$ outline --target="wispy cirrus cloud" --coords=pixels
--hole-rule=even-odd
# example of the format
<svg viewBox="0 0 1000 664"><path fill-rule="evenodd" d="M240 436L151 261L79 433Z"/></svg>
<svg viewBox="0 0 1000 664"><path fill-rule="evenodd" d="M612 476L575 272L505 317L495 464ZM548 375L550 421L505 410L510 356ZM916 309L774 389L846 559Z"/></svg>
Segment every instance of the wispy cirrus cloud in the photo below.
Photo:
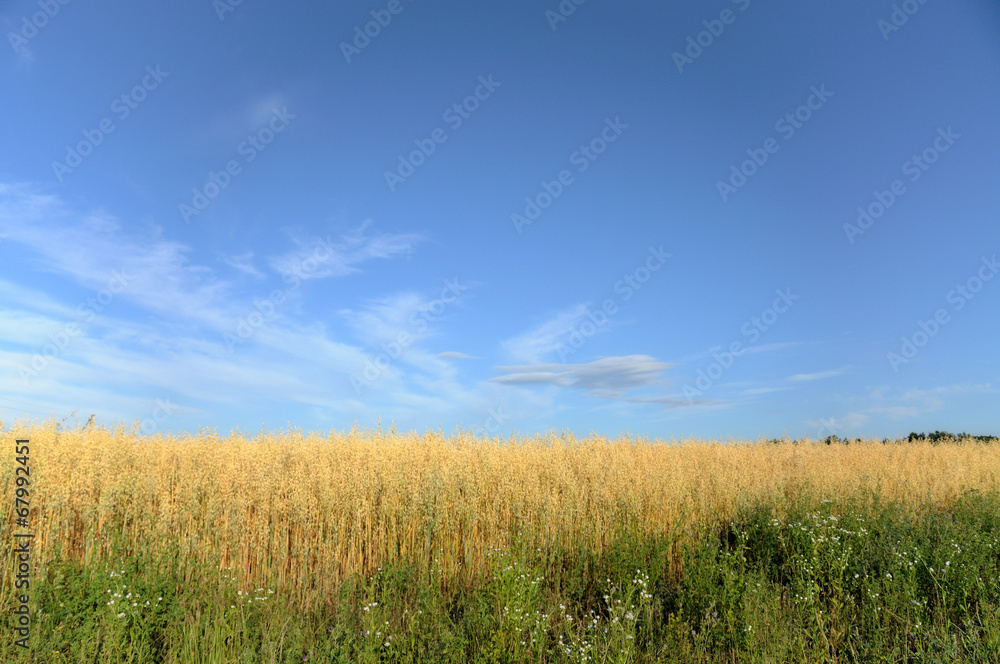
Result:
<svg viewBox="0 0 1000 664"><path fill-rule="evenodd" d="M9 240L31 249L30 260L39 270L66 277L87 289L98 290L106 287L113 270L120 271L127 285L117 297L146 309L165 315L187 317L216 328L226 324L219 307L231 294L230 283L215 277L212 269L189 262L190 248L179 242L163 240L151 235L125 235L114 217L101 210L82 212L74 210L54 195L41 193L30 184L0 184L0 224L7 228Z"/></svg>
<svg viewBox="0 0 1000 664"><path fill-rule="evenodd" d="M253 261L254 255L254 251L247 251L242 254L222 257L223 262L240 273L258 280L266 279L266 275L255 266Z"/></svg>
<svg viewBox="0 0 1000 664"><path fill-rule="evenodd" d="M88 289L99 290L107 285L112 269L126 275L127 286L118 297L142 308L164 316L189 318L214 329L228 329L234 313L238 312L235 283L219 276L213 269L190 260L192 249L185 244L160 238L159 231L136 235L123 232L116 218L102 210L82 212L73 209L58 197L24 183L0 183L0 226L6 229L9 241L29 247L38 269L69 278ZM329 237L325 241L326 259L318 260L316 243L292 238L298 249L270 258L270 264L280 273L292 272L304 279L346 275L358 272L365 261L392 258L410 253L421 238L415 234L382 234L365 232L372 223L368 220L336 241ZM261 273L252 263L253 253L224 258L227 264L245 274L256 275Z"/></svg>
<svg viewBox="0 0 1000 664"><path fill-rule="evenodd" d="M423 237L417 234L379 233L365 233L372 223L369 219L355 230L344 235L337 241L330 239L305 241L293 236L292 240L298 249L270 258L270 266L281 274L296 274L304 279L318 279L343 276L360 272L360 263L376 259L388 259L410 254ZM316 257L322 257L321 263L313 269L307 269L308 261L316 261Z"/></svg>
<svg viewBox="0 0 1000 664"><path fill-rule="evenodd" d="M560 345L565 345L569 334L587 315L588 303L580 303L555 312L546 320L529 331L501 342L501 347L513 361L524 363L537 363L557 352Z"/></svg>
<svg viewBox="0 0 1000 664"><path fill-rule="evenodd" d="M148 401L144 393L175 398L209 411L220 404L237 408L243 400L261 399L264 403L309 404L328 409L342 403L350 387L344 377L366 361L371 348L332 338L322 321L311 318L305 307L277 309L233 354L223 340L253 310L252 301L273 289L252 286L192 260L193 251L184 243L162 239L159 227L130 232L113 216L101 210L82 211L33 185L0 183L0 226L7 234L5 242L19 245L19 257L34 270L45 272L81 289L67 301L10 281L0 279L0 294L7 308L1 317L11 325L0 336L0 364L13 375L29 375L13 394L35 403L59 405L61 409L88 407L112 417L124 416ZM330 255L313 272L337 275L359 271L366 260L395 258L411 251L420 238L414 234L372 234L367 223L329 243ZM462 386L448 384L449 361L417 348L410 359L428 372L425 389L447 389L444 399L453 409ZM99 309L99 315L81 321L76 298L92 297L107 286L112 269L124 275L125 288L116 290L112 304ZM72 322L80 331L38 371L28 371L52 333L62 334ZM275 278L257 268L257 254L249 251L221 259L240 276L251 276L257 281ZM281 268L309 258L300 251L277 256L273 261ZM393 403L405 403L414 396L405 386L385 396ZM386 312L402 303L384 303L382 319L393 322ZM423 307L426 299L416 299L405 310ZM361 327L373 319L359 315L354 322Z"/></svg>
<svg viewBox="0 0 1000 664"><path fill-rule="evenodd" d="M812 373L802 373L789 376L784 379L785 382L798 383L809 382L841 375L847 372L848 368L842 368L838 369ZM775 385L744 389L738 393L743 396L757 396L796 389L790 385ZM777 344L774 346L787 346L783 344ZM773 348L770 350L778 350L781 348Z"/></svg>
<svg viewBox="0 0 1000 664"><path fill-rule="evenodd" d="M421 311L427 309L430 299L416 292L405 291L365 302L360 308L344 308L338 312L360 341L373 345L396 340L400 333L408 334L411 339L420 339L430 334L430 327L416 325L413 319Z"/></svg>
<svg viewBox="0 0 1000 664"><path fill-rule="evenodd" d="M740 352L741 356L746 355L753 355L761 353L770 353L782 351L801 346L806 345L807 342L795 341L790 342L779 342L746 346ZM716 346L705 351L701 351L681 358L681 362L686 364L713 357L713 352L718 352L726 349L720 346Z"/></svg>
<svg viewBox="0 0 1000 664"><path fill-rule="evenodd" d="M755 396L777 392L784 391L792 388L786 387L763 387L759 388L752 388L741 391L740 394L744 396Z"/></svg>
<svg viewBox="0 0 1000 664"><path fill-rule="evenodd" d="M742 354L751 354L773 352L789 349L804 345L807 342L795 341L790 342L779 342L764 344L752 345L747 347L742 350Z"/></svg>
<svg viewBox="0 0 1000 664"><path fill-rule="evenodd" d="M840 369L830 370L821 372L796 374L788 377L787 380L795 382L802 382L819 380L844 374L847 370L845 367Z"/></svg>
<svg viewBox="0 0 1000 664"><path fill-rule="evenodd" d="M471 358L465 354L452 352L435 352L428 347L427 340L438 334L442 323L462 304L466 293L474 284L445 279L445 287L439 291L426 294L408 291L366 301L359 307L341 309L338 313L362 344L366 354L373 358L363 367L357 367L353 375L356 381L365 376L366 387L375 391L390 391L402 398L407 391L456 394L463 389L457 384L458 367L449 360ZM373 375L371 364L380 357L383 364Z"/></svg>

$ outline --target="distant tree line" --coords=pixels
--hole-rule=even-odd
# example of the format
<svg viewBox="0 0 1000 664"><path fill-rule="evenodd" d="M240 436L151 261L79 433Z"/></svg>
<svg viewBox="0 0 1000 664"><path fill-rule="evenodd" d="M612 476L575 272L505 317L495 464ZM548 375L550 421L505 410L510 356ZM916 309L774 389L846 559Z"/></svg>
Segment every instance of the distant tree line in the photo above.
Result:
<svg viewBox="0 0 1000 664"><path fill-rule="evenodd" d="M911 432L908 437L908 442L920 441L927 440L933 443L943 441L963 439L972 439L982 443L996 442L1000 440L1000 436L974 435L963 432L959 434L952 434L948 432L936 431L928 434Z"/></svg>
<svg viewBox="0 0 1000 664"><path fill-rule="evenodd" d="M980 443L993 443L1000 442L1000 436L984 435L974 435L963 432L958 434L941 431L935 431L931 433L921 433L911 432L906 438L898 439L882 438L882 444L894 444L920 442L928 441L934 444L964 440L973 440ZM847 445L853 443L861 443L863 439L859 437L851 438L841 438L835 435L831 435L821 441L828 445L837 444ZM769 439L765 442L772 444L778 444L789 443L798 444L803 441L783 437Z"/></svg>
<svg viewBox="0 0 1000 664"><path fill-rule="evenodd" d="M895 442L905 442L910 443L928 441L933 444L937 444L943 442L951 442L970 439L982 443L987 443L1000 442L1000 437L987 435L974 435L963 432L958 434L937 430L931 433L922 433L911 432L906 439L896 441L886 438L882 440L883 444L887 444ZM828 445L835 444L848 444L861 442L861 438L850 439L840 438L835 435L830 435L823 441Z"/></svg>

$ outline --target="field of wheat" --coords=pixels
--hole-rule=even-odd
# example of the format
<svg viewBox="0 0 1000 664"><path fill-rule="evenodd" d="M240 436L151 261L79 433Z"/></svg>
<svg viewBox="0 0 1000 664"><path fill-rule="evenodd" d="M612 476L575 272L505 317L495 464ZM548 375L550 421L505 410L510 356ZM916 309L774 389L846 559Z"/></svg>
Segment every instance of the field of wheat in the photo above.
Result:
<svg viewBox="0 0 1000 664"><path fill-rule="evenodd" d="M968 440L943 443L867 440L832 445L816 441L656 441L624 437L612 439L553 434L520 438L478 440L473 435L363 430L324 434L295 431L221 436L209 431L176 437L144 436L127 427L67 429L52 422L42 425L17 423L4 428L10 450L0 458L0 474L8 533L15 530L15 439L30 440L30 517L33 575L40 580L54 578L49 565L76 565L76 569L113 569L122 560L160 561L177 586L205 584L205 569L215 569L241 588L267 589L290 607L320 607L341 596L349 581L375 578L385 566L406 565L445 594L478 587L498 577L497 552L574 551L597 557L626 541L665 543L662 575L690 585L693 572L689 543L714 539L755 506L765 506L775 525L804 505L828 506L822 525L850 517L840 512L892 504L912 517L949 507L964 497L995 492L1000 478L1000 446ZM11 606L14 556L6 549L0 605ZM787 602L790 589L778 587L777 603ZM831 635L811 638L830 649ZM856 546L840 558L858 554ZM210 657L191 661L229 661ZM143 661L123 656L113 661Z"/></svg>
<svg viewBox="0 0 1000 664"><path fill-rule="evenodd" d="M838 446L807 442L613 440L555 435L485 440L466 435L419 434L361 430L324 435L299 431L221 436L211 432L171 438L142 436L126 429L61 430L52 425L8 427L7 440L31 440L31 519L37 565L59 557L89 562L105 557L160 550L176 551L178 568L206 563L236 570L251 584L274 584L304 600L324 596L351 573L369 574L382 565L404 559L441 564L445 578L462 580L483 570L488 551L518 540L528 546L558 545L602 548L629 529L651 533L688 532L730 520L739 506L762 501L779 511L795 497L879 499L906 503L947 502L967 491L996 489L1000 475L1000 446L972 442L941 445L888 443L873 440ZM0 458L6 523L13 523L14 455L11 450Z"/></svg>

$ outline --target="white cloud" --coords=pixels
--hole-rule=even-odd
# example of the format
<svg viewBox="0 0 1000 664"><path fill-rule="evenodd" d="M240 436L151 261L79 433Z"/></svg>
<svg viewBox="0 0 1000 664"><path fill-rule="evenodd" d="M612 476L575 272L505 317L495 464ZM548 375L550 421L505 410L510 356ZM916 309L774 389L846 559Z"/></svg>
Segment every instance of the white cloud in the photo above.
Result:
<svg viewBox="0 0 1000 664"><path fill-rule="evenodd" d="M15 305L26 307L37 312L53 315L59 318L67 319L76 315L75 309L57 301L44 292L0 279L0 299L8 308Z"/></svg>
<svg viewBox="0 0 1000 664"><path fill-rule="evenodd" d="M223 256L222 261L239 272L258 280L266 278L265 274L256 268L253 262L254 255L254 251L248 251L242 254L231 256Z"/></svg>
<svg viewBox="0 0 1000 664"><path fill-rule="evenodd" d="M831 370L809 374L798 374L787 377L789 381L801 382L819 380L843 374L847 371L844 367L840 369Z"/></svg>
<svg viewBox="0 0 1000 664"><path fill-rule="evenodd" d="M113 270L122 274L126 284L91 322L82 320L76 303L67 304L17 283L0 280L0 295L6 304L5 349L0 349L0 362L18 386L9 394L67 409L86 407L113 418L124 417L151 400L144 394L163 395L187 404L239 406L245 400L260 399L267 403L312 404L327 407L354 394L347 377L364 364L373 349L331 339L320 321L299 322L287 303L230 353L222 334L234 334L238 322L254 311L251 294L242 295L241 281L222 278L213 270L189 261L190 248L178 242L162 240L159 230L139 235L125 233L117 220L103 212L82 213L28 185L0 184L0 228L7 228L8 241L22 246L24 260L87 289L84 299L108 287ZM410 251L419 238L414 235L371 234L366 225L329 244L330 274L356 271L368 259L396 257ZM451 378L454 371L447 359L413 347L406 361L425 373L420 391L439 389L445 396L428 395L427 399L441 399L445 411L471 401ZM18 384L19 367L29 366L50 333L74 322L82 331L26 385ZM394 381L390 375L385 396L395 404L412 402L412 382ZM222 259L241 274L260 276L252 251ZM386 324L405 322L387 313L401 304L387 300L380 312ZM277 263L290 265L309 256L296 252L279 257ZM360 327L372 320L361 313L354 322ZM404 311L427 304L422 298ZM261 289L257 296L267 296L272 289ZM294 290L282 284L287 294Z"/></svg>
<svg viewBox="0 0 1000 664"><path fill-rule="evenodd" d="M410 254L423 237L416 234L377 233L366 236L365 231L371 224L370 220L364 222L358 229L342 236L340 240L335 242L329 236L325 239L316 238L308 242L293 237L293 242L299 246L296 250L271 258L270 263L273 269L282 274L294 274L303 279L317 279L335 276L343 276L360 272L360 264L371 259L387 259Z"/></svg>
<svg viewBox="0 0 1000 664"><path fill-rule="evenodd" d="M426 321L421 326L412 320L415 314L426 309L430 302L428 298L413 292L402 292L367 302L362 310L340 309L339 314L354 331L357 338L366 344L373 345L397 341L401 333L409 335L412 339L423 338L430 334Z"/></svg>
<svg viewBox="0 0 1000 664"><path fill-rule="evenodd" d="M511 359L516 362L527 363L536 363L542 361L556 351L559 345L567 343L567 338L574 326L586 316L588 303L576 305L554 313L549 319L528 332L502 342L501 346Z"/></svg>
<svg viewBox="0 0 1000 664"><path fill-rule="evenodd" d="M740 353L741 355L748 354L775 352L802 345L807 342L778 342L774 343L754 345L744 347ZM711 357L714 352L725 350L724 347L717 346L705 351L681 358L681 362L687 364Z"/></svg>
<svg viewBox="0 0 1000 664"><path fill-rule="evenodd" d="M547 385L584 390L589 394L601 398L616 399L629 391L651 386L662 373L673 365L645 355L605 357L588 363L578 364L537 364L496 367L501 371L508 372L505 376L494 377L491 381L509 385Z"/></svg>
<svg viewBox="0 0 1000 664"><path fill-rule="evenodd" d="M665 409L678 409L695 407L702 409L706 406L713 406L718 407L730 404L700 397L691 399L676 397L661 396L657 397L640 397L630 397L626 400L631 403L642 404L650 404L662 406Z"/></svg>
<svg viewBox="0 0 1000 664"><path fill-rule="evenodd" d="M816 429L817 431L816 435L821 438L830 435L841 435L847 433L856 433L868 420L868 415L858 412L849 412L845 416L838 418L821 419L817 421L811 420L807 420L807 425Z"/></svg>
<svg viewBox="0 0 1000 664"><path fill-rule="evenodd" d="M763 387L759 388L754 388L741 391L740 394L746 396L753 396L783 391L786 391L792 388L784 387Z"/></svg>
<svg viewBox="0 0 1000 664"><path fill-rule="evenodd" d="M438 357L445 359L482 359L465 353L453 351L447 351L445 352L438 353Z"/></svg>
<svg viewBox="0 0 1000 664"><path fill-rule="evenodd" d="M405 346L408 361L419 359L421 364L434 367L440 370L450 366L444 359L463 357L472 358L460 353L455 354L441 353L436 355L420 350L418 342L435 335L439 324L461 305L464 297L462 293L470 288L471 284L462 284L456 281L446 281L447 286L436 299L414 292L406 291L365 302L363 308L357 310L346 308L338 312L360 341L372 348L394 343Z"/></svg>
<svg viewBox="0 0 1000 664"><path fill-rule="evenodd" d="M8 228L9 240L30 248L34 255L32 259L41 270L66 277L95 292L112 286L116 272L124 277L125 286L115 297L164 315L187 317L217 328L227 322L220 313L220 305L230 290L229 283L216 279L207 267L190 264L186 257L190 248L176 242L123 236L116 221L103 213L75 213L54 196L39 194L32 187L22 184L0 184L0 224Z"/></svg>

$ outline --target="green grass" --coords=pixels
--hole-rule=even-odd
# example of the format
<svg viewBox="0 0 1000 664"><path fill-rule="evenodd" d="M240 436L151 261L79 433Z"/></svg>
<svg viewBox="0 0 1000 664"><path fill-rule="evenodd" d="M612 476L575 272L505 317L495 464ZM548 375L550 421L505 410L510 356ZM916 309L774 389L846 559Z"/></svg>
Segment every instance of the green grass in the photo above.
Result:
<svg viewBox="0 0 1000 664"><path fill-rule="evenodd" d="M905 509L893 504L842 504L837 501L801 499L784 518L765 505L746 506L732 522L683 531L672 540L634 534L616 541L606 550L512 548L491 551L490 574L477 580L444 578L438 566L397 565L342 584L338 594L315 606L296 606L276 588L242 588L237 570L204 569L192 578L181 578L168 556L123 557L110 564L55 563L33 582L31 649L14 647L12 604L3 605L4 629L0 661L44 663L205 662L821 662L1000 662L1000 496L969 492L954 505Z"/></svg>

